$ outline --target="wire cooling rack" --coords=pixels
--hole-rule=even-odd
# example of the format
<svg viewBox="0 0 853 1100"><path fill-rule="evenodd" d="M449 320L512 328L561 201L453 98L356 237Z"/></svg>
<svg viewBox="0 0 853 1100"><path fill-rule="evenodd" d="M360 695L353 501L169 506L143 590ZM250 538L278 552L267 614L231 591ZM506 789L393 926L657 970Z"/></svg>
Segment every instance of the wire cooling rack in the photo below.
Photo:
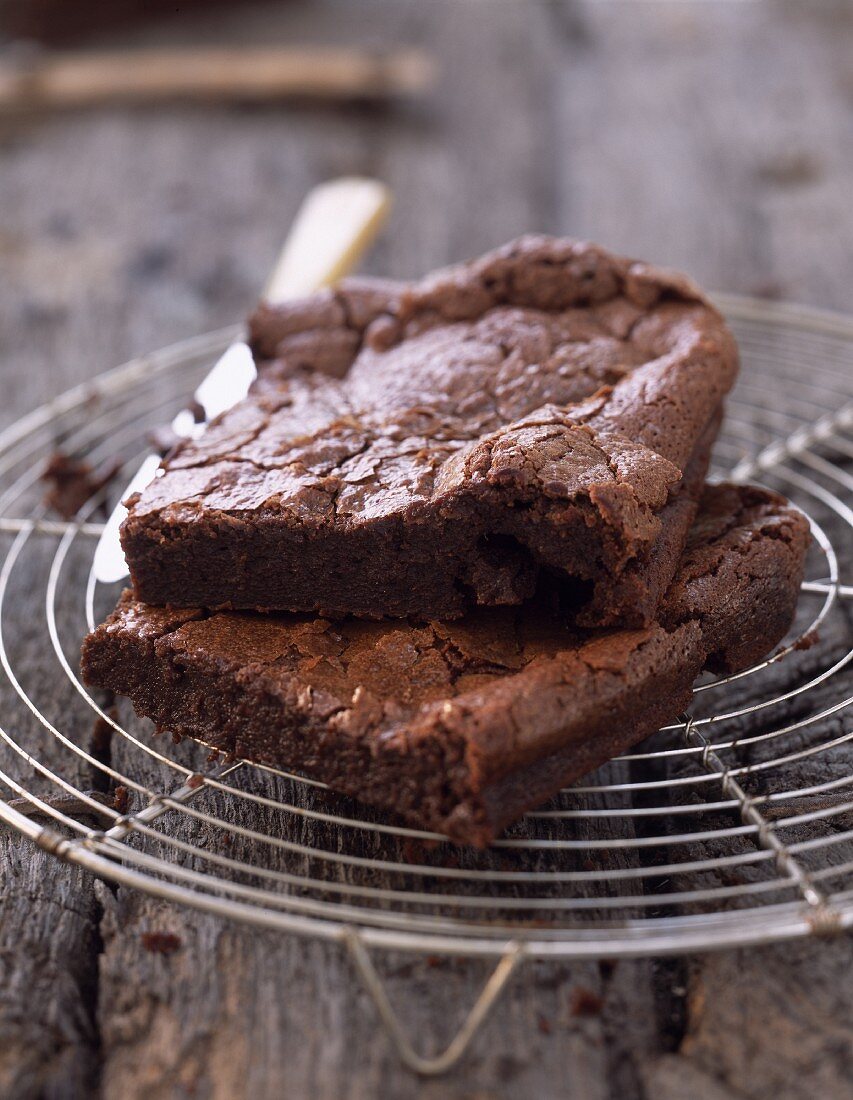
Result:
<svg viewBox="0 0 853 1100"><path fill-rule="evenodd" d="M301 777L241 762L219 763L195 743L172 744L120 703L87 692L78 675L79 640L113 606L119 586L105 590L93 580L92 559L105 511L148 449L147 431L170 420L236 330L204 336L120 367L38 409L0 435L0 664L0 818L55 855L123 885L251 924L344 943L404 1061L418 1073L440 1073L456 1063L513 972L526 958L628 957L758 944L809 934L832 934L853 926L853 731L842 714L853 696L850 613L853 609L853 318L727 297L720 300L739 338L744 366L715 454L714 476L761 481L789 495L811 518L815 538L794 631L771 657L743 673L698 681L690 713L524 819L486 853L457 849L435 835L398 825ZM389 1002L372 956L379 949L494 958L495 970L449 1048L433 1058L416 1053ZM47 458L57 448L95 463L120 455L125 471L68 524L46 513L39 478Z"/></svg>

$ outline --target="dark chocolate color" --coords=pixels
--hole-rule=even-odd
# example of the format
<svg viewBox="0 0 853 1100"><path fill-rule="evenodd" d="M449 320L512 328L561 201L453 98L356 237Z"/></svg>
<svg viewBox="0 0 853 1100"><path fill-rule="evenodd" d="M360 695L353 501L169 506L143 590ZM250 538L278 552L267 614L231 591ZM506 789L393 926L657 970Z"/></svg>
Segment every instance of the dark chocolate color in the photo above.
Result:
<svg viewBox="0 0 853 1100"><path fill-rule="evenodd" d="M121 535L137 596L148 603L304 611L373 617L419 615L450 620L475 605L517 604L531 595L543 570L573 577L583 622L592 625L644 625L652 620L660 593L672 577L691 517L688 502L668 513L691 459L700 461L737 368L736 347L721 317L688 280L581 243L528 236L480 259L408 285L359 280L283 308L260 307L249 325L260 374L251 396L165 460L163 474L133 502Z"/></svg>
<svg viewBox="0 0 853 1100"><path fill-rule="evenodd" d="M482 609L451 623L332 622L298 616L153 608L125 593L115 612L84 643L83 669L86 682L130 696L138 712L173 732L193 737L241 757L294 770L461 842L484 845L525 811L540 804L561 787L642 739L678 714L690 701L693 680L703 666L735 670L766 655L790 626L809 540L806 519L777 495L754 487L707 487L676 576L665 597L658 621L644 629L582 634L567 627L556 588L546 585L533 600L518 608Z"/></svg>
<svg viewBox="0 0 853 1100"><path fill-rule="evenodd" d="M40 479L48 486L44 496L45 505L67 520L73 519L88 500L112 481L121 467L121 461L110 459L94 468L87 462L56 451L49 458Z"/></svg>

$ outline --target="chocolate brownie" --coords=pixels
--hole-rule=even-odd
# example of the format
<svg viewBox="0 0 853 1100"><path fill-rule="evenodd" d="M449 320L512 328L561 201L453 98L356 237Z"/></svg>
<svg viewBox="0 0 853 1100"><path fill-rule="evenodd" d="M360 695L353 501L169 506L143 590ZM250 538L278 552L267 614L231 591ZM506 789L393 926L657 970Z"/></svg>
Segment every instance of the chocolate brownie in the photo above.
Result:
<svg viewBox="0 0 853 1100"><path fill-rule="evenodd" d="M108 459L96 468L86 461L55 451L49 458L40 478L48 487L44 495L44 504L66 520L74 519L87 501L112 481L122 466L120 459Z"/></svg>
<svg viewBox="0 0 853 1100"><path fill-rule="evenodd" d="M459 842L485 845L508 824L565 785L650 734L689 704L693 680L703 666L738 670L766 654L790 626L809 538L806 519L777 495L757 488L708 487L675 579L665 596L658 620L648 628L583 634L565 625L559 584L547 584L522 607L480 609L449 623L371 622L352 618L339 623L293 615L160 609L139 603L126 591L113 615L84 642L83 669L86 682L129 696L138 712L164 727L247 759L294 770Z"/></svg>
<svg viewBox="0 0 853 1100"><path fill-rule="evenodd" d="M692 514L689 498L669 512L691 459L700 464L737 368L736 346L720 315L690 281L589 245L529 236L473 262L408 285L360 280L285 307L261 306L249 326L260 375L250 396L166 460L161 475L132 503L121 536L137 597L152 604L290 610L375 617L417 615L450 620L476 605L517 604L531 595L544 571L572 578L582 621L589 625L644 625L652 621L660 592L673 575Z"/></svg>

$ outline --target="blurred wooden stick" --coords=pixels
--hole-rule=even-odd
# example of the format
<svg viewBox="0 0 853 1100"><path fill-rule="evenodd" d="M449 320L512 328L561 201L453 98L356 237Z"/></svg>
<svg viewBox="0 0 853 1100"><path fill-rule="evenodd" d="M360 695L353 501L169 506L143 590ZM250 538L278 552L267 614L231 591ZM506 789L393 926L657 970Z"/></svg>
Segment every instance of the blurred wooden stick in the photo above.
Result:
<svg viewBox="0 0 853 1100"><path fill-rule="evenodd" d="M77 107L104 104L187 99L201 101L265 101L291 97L327 100L372 99L419 93L429 87L434 76L431 60L421 52L404 49L382 53L351 49L285 47L279 48L155 49L115 52L44 54L0 61L0 110Z"/></svg>

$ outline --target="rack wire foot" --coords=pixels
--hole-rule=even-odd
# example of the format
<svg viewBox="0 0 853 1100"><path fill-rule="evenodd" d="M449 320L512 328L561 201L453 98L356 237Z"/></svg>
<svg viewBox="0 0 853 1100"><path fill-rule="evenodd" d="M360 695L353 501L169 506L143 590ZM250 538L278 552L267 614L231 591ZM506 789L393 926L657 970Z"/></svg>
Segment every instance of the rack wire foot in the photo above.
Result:
<svg viewBox="0 0 853 1100"><path fill-rule="evenodd" d="M359 934L353 929L348 929L344 935L347 948L357 970L401 1059L408 1068L422 1076L440 1076L454 1067L464 1055L474 1037L493 1008L524 955L523 946L515 941L509 944L455 1037L441 1054L429 1057L418 1054L402 1027L388 997L381 979Z"/></svg>

